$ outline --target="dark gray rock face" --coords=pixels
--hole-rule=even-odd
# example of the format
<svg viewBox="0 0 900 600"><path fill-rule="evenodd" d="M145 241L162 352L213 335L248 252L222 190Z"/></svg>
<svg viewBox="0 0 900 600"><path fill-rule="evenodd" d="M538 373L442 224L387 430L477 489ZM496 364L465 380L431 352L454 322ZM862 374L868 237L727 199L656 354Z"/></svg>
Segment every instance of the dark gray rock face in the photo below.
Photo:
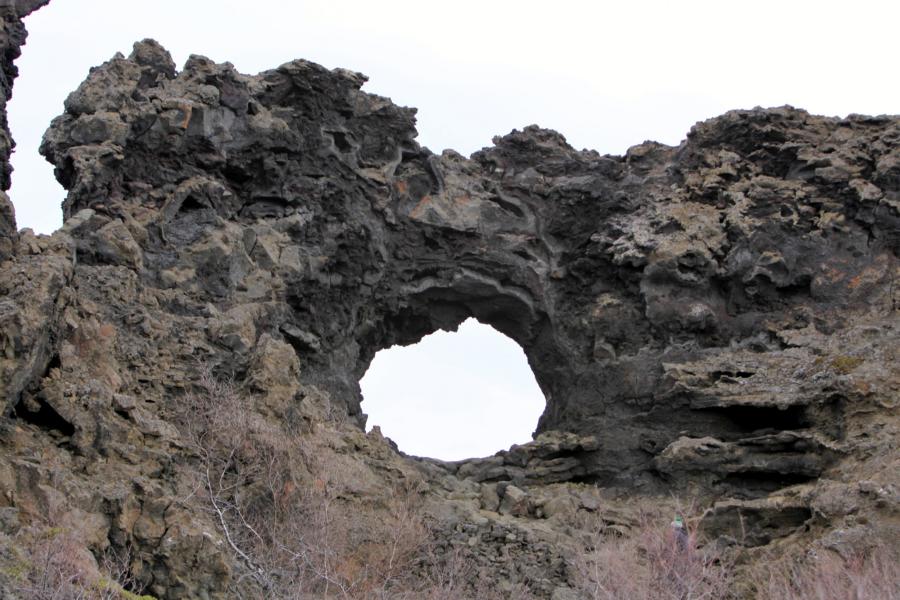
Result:
<svg viewBox="0 0 900 600"><path fill-rule="evenodd" d="M437 156L415 142L414 111L360 90L365 76L297 60L252 77L194 55L179 73L165 49L149 39L92 71L47 131L41 149L68 191L64 229L49 238L23 237L0 279L0 390L19 419L50 429L72 465L68 490L96 488L68 500L81 511L104 514L108 537L146 550L156 593L176 597L215 588L219 568L196 524L176 510L189 485L176 476L186 452L167 419L199 378L198 363L237 380L265 416L292 421L322 408L363 425L358 382L377 351L477 317L521 344L548 401L535 444L469 463L429 467L436 477L460 478L485 509L523 518L552 514L575 500L545 498L532 488L576 482L644 494L691 490L719 503L707 526L721 534L745 514L765 532L750 532L754 545L793 532L823 503L858 491L819 483L867 477L869 490L897 486L896 415L890 411L898 392L898 250L900 246L900 117L822 118L791 108L731 112L695 126L679 148L644 142L620 157L572 149L560 134L533 126L494 139L494 145L466 158L450 151ZM855 506L890 513L898 506L862 496ZM0 490L17 489L18 465L0 474ZM29 465L28 482L62 478ZM3 450L13 458L24 450L9 441ZM96 472L100 459L115 476Z"/></svg>
<svg viewBox="0 0 900 600"><path fill-rule="evenodd" d="M16 242L16 224L13 206L5 192L10 186L10 175L12 170L9 160L14 144L8 127L6 105L12 94L13 82L18 73L14 63L15 59L19 57L27 35L22 19L32 12L47 4L50 0L1 0L0 5L0 191L0 247L0 263L11 255Z"/></svg>
<svg viewBox="0 0 900 600"><path fill-rule="evenodd" d="M598 435L600 447L591 454L588 478L605 485L658 485L675 467L662 451L681 438L718 440L706 450L729 464L751 443L755 476L814 477L828 466L831 454L786 441L820 428L838 442L843 402L830 377L804 383L784 364L807 363L785 338L800 330L831 334L854 312L892 315L890 284L898 265L898 119L886 117L821 118L790 108L733 112L695 127L678 149L646 142L620 158L572 149L559 134L533 127L511 133L469 159L449 151L437 156L415 143L414 111L360 91L364 76L296 61L253 77L193 56L180 74L159 45L147 41L92 72L48 131L41 149L68 190L66 218L87 209L95 212L77 240L80 264L124 267L136 273L142 286L179 290L169 311L186 315L258 305L254 327L292 345L304 366L302 380L324 387L360 424L358 380L377 350L455 326L472 315L522 344L548 403L538 428ZM256 339L222 338L216 360L239 374ZM725 467L723 479L749 466Z"/></svg>
<svg viewBox="0 0 900 600"><path fill-rule="evenodd" d="M0 262L4 261L12 255L17 239L15 213L13 205L5 193L0 192Z"/></svg>

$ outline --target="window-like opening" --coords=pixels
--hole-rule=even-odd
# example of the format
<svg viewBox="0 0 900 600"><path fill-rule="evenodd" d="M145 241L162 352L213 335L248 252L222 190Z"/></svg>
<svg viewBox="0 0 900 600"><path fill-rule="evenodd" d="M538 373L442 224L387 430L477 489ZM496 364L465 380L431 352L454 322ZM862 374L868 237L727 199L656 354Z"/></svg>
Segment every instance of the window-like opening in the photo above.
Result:
<svg viewBox="0 0 900 600"><path fill-rule="evenodd" d="M397 346L378 352L360 383L363 394L362 410L368 415L367 429L377 426L407 454L450 460L491 455L514 444L528 442L545 407L545 400L519 344L490 327L470 318L454 333L441 331L425 337L416 344L404 347Z"/></svg>

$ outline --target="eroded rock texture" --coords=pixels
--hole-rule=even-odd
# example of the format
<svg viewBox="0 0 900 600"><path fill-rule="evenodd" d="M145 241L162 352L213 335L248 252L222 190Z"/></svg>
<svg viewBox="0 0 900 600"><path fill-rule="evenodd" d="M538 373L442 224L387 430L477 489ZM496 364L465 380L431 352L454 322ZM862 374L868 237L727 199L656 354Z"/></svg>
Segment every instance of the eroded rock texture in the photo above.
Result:
<svg viewBox="0 0 900 600"><path fill-rule="evenodd" d="M20 56L20 48L24 44L27 33L22 19L32 12L47 4L50 0L1 0L0 5L0 263L11 255L16 239L16 226L14 208L5 192L10 186L10 174L12 170L9 160L14 144L8 128L6 105L12 94L13 81L17 75L17 69L13 62Z"/></svg>
<svg viewBox="0 0 900 600"><path fill-rule="evenodd" d="M451 464L404 459L376 436L346 433L375 480L409 468L425 474L448 536L506 548L489 566L513 578L524 563L547 596L566 585L566 570L552 515L598 510L597 494L694 494L713 506L704 524L713 535L736 537L739 526L749 547L793 538L806 540L896 524L898 505L898 251L900 244L900 119L893 117L822 118L791 108L732 112L695 126L679 148L644 142L620 157L572 149L560 134L533 126L510 133L468 159L449 150L437 156L415 142L414 111L360 90L365 76L298 60L252 77L194 55L180 72L160 45L148 40L92 71L45 134L42 150L69 193L63 207L66 225L51 237L2 235L17 251L0 278L0 383L6 402L0 502L22 512L88 515L96 546L127 543L141 550L142 580L154 594L167 597L221 593L234 565L208 518L175 502L191 493L190 457L172 420L182 397L196 386L202 365L239 382L258 413L277 422L347 415L361 427L359 380L377 351L477 317L522 345L548 402L534 443L487 459Z"/></svg>

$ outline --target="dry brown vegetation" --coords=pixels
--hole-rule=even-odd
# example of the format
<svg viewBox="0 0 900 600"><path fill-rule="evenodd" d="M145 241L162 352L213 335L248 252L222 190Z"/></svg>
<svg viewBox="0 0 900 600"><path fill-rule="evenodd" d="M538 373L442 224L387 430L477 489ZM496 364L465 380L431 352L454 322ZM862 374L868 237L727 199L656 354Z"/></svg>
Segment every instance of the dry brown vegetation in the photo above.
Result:
<svg viewBox="0 0 900 600"><path fill-rule="evenodd" d="M856 552L846 558L827 550L812 553L800 560L782 559L765 561L752 571L758 598L775 600L900 600L900 557L896 549L884 543L876 543L865 552Z"/></svg>
<svg viewBox="0 0 900 600"><path fill-rule="evenodd" d="M240 567L235 574L232 591L235 597L284 599L337 598L348 600L402 599L441 600L527 600L534 597L527 585L500 593L495 582L479 580L478 567L462 552L436 553L429 526L421 510L420 488L413 478L366 498L354 497L354 467L315 445L313 434L289 430L284 423L273 424L252 410L250 402L230 383L205 375L197 392L186 397L182 426L201 461L203 483L195 497L212 515ZM597 542L571 557L569 576L580 598L587 600L725 600L739 597L742 589L731 554L699 539L688 518L686 538L678 542L663 512L644 509L628 535L603 535L600 522L579 524ZM750 595L767 600L897 599L898 564L885 551L844 561L835 555L780 567L750 576L761 582ZM696 514L692 507L681 507L678 512Z"/></svg>
<svg viewBox="0 0 900 600"><path fill-rule="evenodd" d="M431 532L421 509L420 488L412 477L360 499L351 465L316 444L311 434L288 430L284 423L274 424L253 411L251 403L229 382L218 381L208 373L202 377L198 390L184 398L182 428L201 461L202 483L192 499L211 514L232 553L241 566L233 579L232 592L236 597L278 599L340 598L347 600L392 599L453 600L501 598L492 591L475 588L472 565L459 553L439 557L433 550ZM530 598L527 587L503 598Z"/></svg>
<svg viewBox="0 0 900 600"><path fill-rule="evenodd" d="M179 421L196 459L191 469L200 473L200 485L183 501L194 510L207 511L235 562L228 596L233 598L287 600L529 600L536 598L527 584L502 591L463 548L438 544L423 508L423 488L412 474L392 476L394 484L360 485L365 476L358 460L341 455L322 441L344 426L338 423L292 428L289 423L267 419L253 409L252 400L227 381L219 381L207 372L194 392L184 397ZM797 560L765 558L755 566L736 568L731 553L699 539L691 524L698 520L691 506L677 510L688 515L686 535L679 540L668 523L671 513L647 506L628 530L612 532L595 512L589 521L572 521L572 529L585 532L584 545L568 559L568 578L579 600L727 600L733 598L756 598L760 600L900 600L898 554L887 545L875 545L867 552L843 558L826 550ZM129 556L110 553L95 559L74 532L45 524L24 528L1 549L0 576L20 600L140 600L130 589L140 589L131 576Z"/></svg>
<svg viewBox="0 0 900 600"><path fill-rule="evenodd" d="M574 556L571 562L574 577L581 598L593 600L623 600L639 598L647 600L724 600L732 597L732 566L726 554L709 545L701 548L695 531L688 525L685 537L680 541L671 527L665 525L667 519L657 512L642 511L628 536L602 534L602 521L587 525L586 529L596 537L597 543Z"/></svg>
<svg viewBox="0 0 900 600"><path fill-rule="evenodd" d="M6 590L22 600L152 600L152 598L137 595L127 590L134 582L129 569L130 556L127 552L118 554L109 549L99 562L84 546L79 536L69 529L44 525L34 525L21 530L9 543L0 568L6 585Z"/></svg>
<svg viewBox="0 0 900 600"><path fill-rule="evenodd" d="M639 519L627 536L602 534L602 520L581 525L596 536L597 544L575 554L570 562L571 574L581 598L592 600L622 600L639 598L649 600L753 599L758 600L900 600L900 557L896 548L886 543L875 543L866 551L843 557L826 549L811 553L801 559L770 556L759 557L749 566L736 564L731 551L709 544L703 545L689 523L685 542L679 544L672 529L665 526L665 514L649 509L641 511Z"/></svg>

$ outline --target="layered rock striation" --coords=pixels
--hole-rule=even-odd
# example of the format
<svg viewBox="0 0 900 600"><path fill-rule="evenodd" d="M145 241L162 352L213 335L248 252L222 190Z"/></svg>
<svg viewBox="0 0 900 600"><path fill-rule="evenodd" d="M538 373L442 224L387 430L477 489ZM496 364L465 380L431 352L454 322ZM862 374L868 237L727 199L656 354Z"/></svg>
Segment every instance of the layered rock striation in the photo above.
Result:
<svg viewBox="0 0 900 600"><path fill-rule="evenodd" d="M67 192L64 227L50 237L16 233L10 210L0 225L0 387L5 404L0 463L0 503L26 514L81 514L98 540L142 549L145 584L161 597L215 593L232 560L205 537L214 527L174 501L190 489L190 455L172 417L206 370L238 382L256 412L276 422L308 422L342 416L361 428L359 380L377 351L477 318L520 343L548 402L532 444L489 458L454 465L406 458L377 441L377 460L425 472L434 495L457 503L449 531L467 519L481 527L538 520L586 505L560 485L627 495L694 494L712 506L706 525L711 534L735 537L747 514L749 546L800 535L820 537L897 521L897 434L900 213L900 117L824 118L789 107L735 111L695 126L678 148L646 141L619 157L574 150L559 133L532 126L494 139L494 145L466 158L450 150L437 155L416 143L415 111L361 90L365 76L297 60L252 77L194 55L180 72L160 44L147 40L93 70L46 132L41 148ZM541 528L547 563L547 594L566 580L559 553ZM6 80L24 32L7 44ZM18 16L2 17L21 33Z"/></svg>

